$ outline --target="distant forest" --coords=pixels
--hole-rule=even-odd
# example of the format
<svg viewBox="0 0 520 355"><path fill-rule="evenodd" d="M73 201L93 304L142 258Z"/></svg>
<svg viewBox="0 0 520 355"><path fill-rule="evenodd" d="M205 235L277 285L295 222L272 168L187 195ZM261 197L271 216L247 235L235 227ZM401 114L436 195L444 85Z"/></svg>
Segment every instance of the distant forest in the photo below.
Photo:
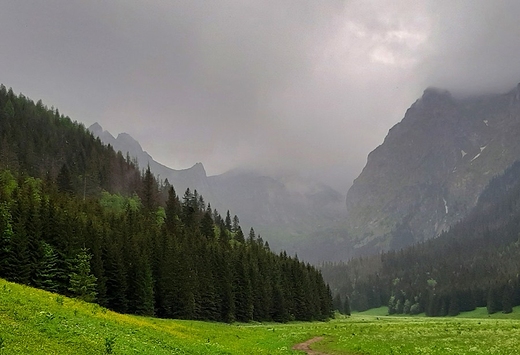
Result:
<svg viewBox="0 0 520 355"><path fill-rule="evenodd" d="M195 191L186 190L180 198L168 181L158 181L149 168L141 170L133 160L96 139L83 126L60 114L58 110L33 101L0 85L0 278L83 299L120 312L171 318L210 320L228 322L310 320L325 320L333 315L331 291L316 268L284 253L275 254L253 229L244 235L237 216L222 216Z"/></svg>
<svg viewBox="0 0 520 355"><path fill-rule="evenodd" d="M436 238L402 250L386 252L376 256L354 259L347 263L325 264L322 269L325 279L331 284L336 295L335 308L361 311L387 305L389 314L416 314L424 312L429 316L457 315L461 312L473 310L477 307L486 307L490 314L497 312L511 313L513 307L520 305L520 162L516 162L501 175L493 179L480 197L476 206L470 215ZM399 226L395 232L399 236L411 232L404 226Z"/></svg>

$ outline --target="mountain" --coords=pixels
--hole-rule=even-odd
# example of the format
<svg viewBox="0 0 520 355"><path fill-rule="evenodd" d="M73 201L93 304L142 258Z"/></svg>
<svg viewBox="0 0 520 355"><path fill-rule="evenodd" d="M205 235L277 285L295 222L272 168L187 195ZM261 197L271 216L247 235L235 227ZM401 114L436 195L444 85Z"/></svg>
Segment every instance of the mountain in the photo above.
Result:
<svg viewBox="0 0 520 355"><path fill-rule="evenodd" d="M493 177L501 173L520 157L520 85L508 93L464 98L455 98L448 91L430 88L408 109L402 121L391 128L383 143L369 154L366 165L347 193L347 202L349 233L354 242L354 254L372 253L383 250L396 249L437 236L465 216L475 205L480 194Z"/></svg>
<svg viewBox="0 0 520 355"><path fill-rule="evenodd" d="M208 176L201 162L185 170L175 170L156 162L141 146L138 142L126 133L121 133L115 138L96 123L87 128L105 144L109 144L117 151L127 154L136 161L141 168L149 165L152 172L162 180L168 179L181 197L186 189L197 190L212 207L223 212L229 210L231 215L239 214L241 225L248 229L251 227L276 250L285 250L290 254L297 253L299 257L311 262L318 262L338 257L337 246L344 236L344 222L346 213L343 195L325 184L296 176L271 177L253 170L236 169L217 176Z"/></svg>
<svg viewBox="0 0 520 355"><path fill-rule="evenodd" d="M348 294L352 309L360 311L387 305L389 313L408 313L412 314L424 312L430 316L456 315L460 312L473 310L477 307L487 307L488 313L502 312L509 313L520 304L520 240L518 232L520 228L520 161L517 161L502 174L492 179L479 197L475 207L463 218L440 236L398 251L391 251L369 257L354 259L345 264L329 264L321 268L325 278L335 291L344 296Z"/></svg>
<svg viewBox="0 0 520 355"><path fill-rule="evenodd" d="M130 158L135 160L142 170L149 166L152 172L160 179L167 179L174 184L178 194L182 195L188 187L197 189L197 191L205 196L208 191L207 182L207 178L205 170L201 163L196 163L192 168L180 170L175 170L157 162L143 149L138 141L126 133L120 133L116 138L109 132L103 129L98 123L93 123L88 129L94 136L99 138L106 145L110 144L116 151L121 151L124 155L129 154Z"/></svg>

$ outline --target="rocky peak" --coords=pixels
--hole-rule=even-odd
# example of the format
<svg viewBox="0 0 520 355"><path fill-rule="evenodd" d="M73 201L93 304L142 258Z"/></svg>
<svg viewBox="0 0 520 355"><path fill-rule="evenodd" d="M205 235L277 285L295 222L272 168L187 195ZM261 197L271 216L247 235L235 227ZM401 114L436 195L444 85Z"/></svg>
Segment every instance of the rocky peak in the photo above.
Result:
<svg viewBox="0 0 520 355"><path fill-rule="evenodd" d="M98 136L103 132L103 129L101 125L97 122L93 123L88 129L93 135L97 137Z"/></svg>
<svg viewBox="0 0 520 355"><path fill-rule="evenodd" d="M135 153L141 154L144 152L139 142L133 138L133 137L126 133L119 133L116 139L120 146L123 147L127 151L132 153L133 154L137 154Z"/></svg>
<svg viewBox="0 0 520 355"><path fill-rule="evenodd" d="M520 134L520 105L510 105L510 97L516 97L519 87L507 94L462 99L454 99L448 91L431 88L425 90L423 96L412 105L401 122L392 128L382 144L370 154L365 167L347 194L348 221L351 234L357 237L359 248L371 248L375 251L404 246L397 230L407 230L412 237L406 244L434 237L464 216L475 204L480 193L493 176L500 173L520 157L520 143L517 138Z"/></svg>
<svg viewBox="0 0 520 355"><path fill-rule="evenodd" d="M204 167L202 163L200 162L198 162L190 168L193 172L196 175L202 177L207 177L207 175Z"/></svg>

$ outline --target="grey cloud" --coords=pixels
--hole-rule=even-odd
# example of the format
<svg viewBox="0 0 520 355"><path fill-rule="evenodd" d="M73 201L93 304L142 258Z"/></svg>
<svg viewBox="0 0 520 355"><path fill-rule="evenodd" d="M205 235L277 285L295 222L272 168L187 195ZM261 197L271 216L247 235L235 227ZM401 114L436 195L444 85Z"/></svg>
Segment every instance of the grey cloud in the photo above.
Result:
<svg viewBox="0 0 520 355"><path fill-rule="evenodd" d="M431 3L430 11L432 15L432 34L430 40L431 49L424 61L426 72L425 81L434 86L443 86L461 95L508 91L520 81L520 46L517 41L520 36L520 25L518 21L518 13L520 13L520 3L516 1L489 1L479 0L473 1Z"/></svg>
<svg viewBox="0 0 520 355"><path fill-rule="evenodd" d="M114 133L125 131L136 137L156 160L176 168L185 168L201 160L211 175L238 166L258 168L270 173L297 172L322 179L344 192L363 167L368 153L381 143L389 128L403 117L405 111L427 86L437 86L463 93L489 90L506 90L520 80L517 14L520 6L516 1L327 1L145 1L75 1L53 0L38 2L20 0L3 3L0 17L2 82L34 99L42 98L47 104L59 107L60 111L87 125L97 121Z"/></svg>

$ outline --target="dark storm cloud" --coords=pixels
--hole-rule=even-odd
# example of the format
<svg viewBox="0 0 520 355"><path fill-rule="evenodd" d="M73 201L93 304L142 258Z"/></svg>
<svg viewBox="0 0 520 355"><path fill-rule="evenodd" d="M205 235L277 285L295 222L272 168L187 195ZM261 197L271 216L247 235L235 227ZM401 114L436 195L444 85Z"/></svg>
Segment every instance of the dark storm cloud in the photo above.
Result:
<svg viewBox="0 0 520 355"><path fill-rule="evenodd" d="M486 89L507 90L520 80L520 49L516 43L520 30L515 17L520 11L517 1L306 1L302 0L286 1L63 1L4 1L0 14L2 82L34 99L41 99L88 126L96 120L113 133L129 132L158 160L175 168L185 168L201 160L211 175L238 166L260 168L270 173L295 172L320 178L345 192L352 180L359 174L369 152L381 143L388 129L402 118L405 111L427 86L434 85L460 92L478 92Z"/></svg>

